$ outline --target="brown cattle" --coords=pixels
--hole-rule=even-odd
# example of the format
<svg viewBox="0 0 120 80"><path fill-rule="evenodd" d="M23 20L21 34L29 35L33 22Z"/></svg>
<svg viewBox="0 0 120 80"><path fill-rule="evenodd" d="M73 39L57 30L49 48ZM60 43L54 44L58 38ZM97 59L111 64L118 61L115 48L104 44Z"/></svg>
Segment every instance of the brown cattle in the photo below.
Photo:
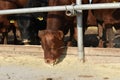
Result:
<svg viewBox="0 0 120 80"><path fill-rule="evenodd" d="M16 33L14 24L11 24L10 22L10 18L13 16L11 15L0 15L0 33L2 33L2 42L3 44L7 44L7 36L10 29L12 29L14 33L14 37L15 39L13 40L16 40ZM27 5L27 0L0 0L0 10L13 9L20 8L24 6L26 3Z"/></svg>
<svg viewBox="0 0 120 80"><path fill-rule="evenodd" d="M2 33L3 37L2 35L3 39L2 37L2 43L7 44L7 38L8 28L10 28L11 24L10 25L10 20L7 18L11 15L0 15L0 33ZM16 8L16 4L15 4L11 1L4 0L0 0L0 10L11 9Z"/></svg>
<svg viewBox="0 0 120 80"><path fill-rule="evenodd" d="M92 26L97 26L97 22L95 17L91 11L90 9L88 12L87 25L87 27Z"/></svg>
<svg viewBox="0 0 120 80"><path fill-rule="evenodd" d="M66 16L65 11L55 11L53 12L48 12L47 21L47 29L43 31L42 30L39 34L40 39L41 37L41 42L43 50L44 50L44 55L46 56L44 56L46 64L47 63L52 64L56 63L56 59L60 59L58 58L64 53L65 47L64 47L65 45L63 40L64 36L68 31L69 29L71 30L70 33L70 39L73 38L74 30L76 31L77 30L73 28L76 27L75 18L76 17L70 17ZM53 6L66 5L75 4L76 2L76 0L49 0L49 6ZM85 15L83 19L83 21L86 22L82 24L86 25L87 15L87 11L82 12L86 14L83 15ZM88 0L83 0L83 3L87 3L90 1Z"/></svg>
<svg viewBox="0 0 120 80"><path fill-rule="evenodd" d="M39 35L41 37L41 41L42 47L44 51L44 54L45 62L50 64L54 64L58 61L57 58L61 56L61 55L64 51L65 48L63 40L63 32L59 30L51 31L53 30L45 30L44 32L40 32Z"/></svg>
<svg viewBox="0 0 120 80"><path fill-rule="evenodd" d="M99 47L104 47L105 46L109 47L113 47L113 43L114 35L112 28L114 26L119 26L115 24L119 24L120 22L120 18L119 13L120 15L120 9L99 9L97 10L92 10L93 15L95 16L98 24L98 29L99 43ZM92 3L107 3L120 2L120 0L92 0Z"/></svg>
<svg viewBox="0 0 120 80"><path fill-rule="evenodd" d="M45 29L44 25L43 27L42 24L44 24L44 21L43 23L41 21L41 20L36 19L39 17L43 17L46 22L46 18L45 20L47 13L41 12L36 12L38 13L33 13L27 14L29 13L25 14L27 13L23 14L18 14L17 16L17 20L21 35L21 40L23 44L30 44L34 43L34 42L36 38L39 39L38 36L38 29L35 27L37 26L41 27L41 29L44 27ZM47 5L47 0L28 0L27 4L23 7L25 8L36 7L42 7ZM42 23L41 25L40 25L37 24Z"/></svg>

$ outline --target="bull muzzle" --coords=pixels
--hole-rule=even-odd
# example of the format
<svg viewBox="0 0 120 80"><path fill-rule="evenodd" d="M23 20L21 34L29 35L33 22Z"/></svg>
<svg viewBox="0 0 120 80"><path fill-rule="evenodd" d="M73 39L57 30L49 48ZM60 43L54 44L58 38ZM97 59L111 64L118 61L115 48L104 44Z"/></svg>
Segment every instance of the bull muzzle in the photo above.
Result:
<svg viewBox="0 0 120 80"><path fill-rule="evenodd" d="M50 64L48 65L52 66L56 65L59 61L59 59L52 60L50 59L45 59L45 63Z"/></svg>
<svg viewBox="0 0 120 80"><path fill-rule="evenodd" d="M26 39L23 39L22 42L26 45L30 43L30 40Z"/></svg>

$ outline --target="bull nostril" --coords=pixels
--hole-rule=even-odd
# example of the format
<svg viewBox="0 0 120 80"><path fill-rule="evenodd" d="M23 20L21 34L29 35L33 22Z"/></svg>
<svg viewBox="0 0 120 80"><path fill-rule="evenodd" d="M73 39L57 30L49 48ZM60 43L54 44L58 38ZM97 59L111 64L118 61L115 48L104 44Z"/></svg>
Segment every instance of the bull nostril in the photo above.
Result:
<svg viewBox="0 0 120 80"><path fill-rule="evenodd" d="M50 60L48 59L44 61L47 63L50 63Z"/></svg>

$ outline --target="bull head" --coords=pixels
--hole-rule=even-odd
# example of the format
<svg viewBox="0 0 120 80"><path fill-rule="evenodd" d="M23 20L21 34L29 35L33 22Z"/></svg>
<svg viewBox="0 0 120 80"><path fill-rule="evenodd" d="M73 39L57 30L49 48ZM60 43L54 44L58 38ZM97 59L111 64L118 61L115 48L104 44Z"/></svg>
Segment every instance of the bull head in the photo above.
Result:
<svg viewBox="0 0 120 80"><path fill-rule="evenodd" d="M64 48L63 36L63 32L58 30L57 31L47 30L42 30L44 31L40 31L38 35L39 36L41 40L41 44L44 51L44 56L45 62L49 64L53 64L53 65L57 63L61 55L63 54L64 50L65 46Z"/></svg>

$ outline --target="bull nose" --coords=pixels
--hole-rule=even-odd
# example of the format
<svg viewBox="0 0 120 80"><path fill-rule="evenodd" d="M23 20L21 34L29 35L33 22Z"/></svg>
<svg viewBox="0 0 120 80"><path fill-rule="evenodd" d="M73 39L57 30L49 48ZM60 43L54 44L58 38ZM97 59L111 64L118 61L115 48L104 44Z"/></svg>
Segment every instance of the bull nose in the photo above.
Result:
<svg viewBox="0 0 120 80"><path fill-rule="evenodd" d="M53 67L56 63L57 65L58 59L54 60L48 59L45 60L46 63L52 65Z"/></svg>
<svg viewBox="0 0 120 80"><path fill-rule="evenodd" d="M45 62L49 64L55 63L54 62L54 60L48 59L46 59Z"/></svg>
<svg viewBox="0 0 120 80"><path fill-rule="evenodd" d="M23 39L22 42L26 45L28 45L30 41L31 40L25 39Z"/></svg>
<svg viewBox="0 0 120 80"><path fill-rule="evenodd" d="M23 39L23 41L21 42L26 43L31 41L27 39Z"/></svg>

